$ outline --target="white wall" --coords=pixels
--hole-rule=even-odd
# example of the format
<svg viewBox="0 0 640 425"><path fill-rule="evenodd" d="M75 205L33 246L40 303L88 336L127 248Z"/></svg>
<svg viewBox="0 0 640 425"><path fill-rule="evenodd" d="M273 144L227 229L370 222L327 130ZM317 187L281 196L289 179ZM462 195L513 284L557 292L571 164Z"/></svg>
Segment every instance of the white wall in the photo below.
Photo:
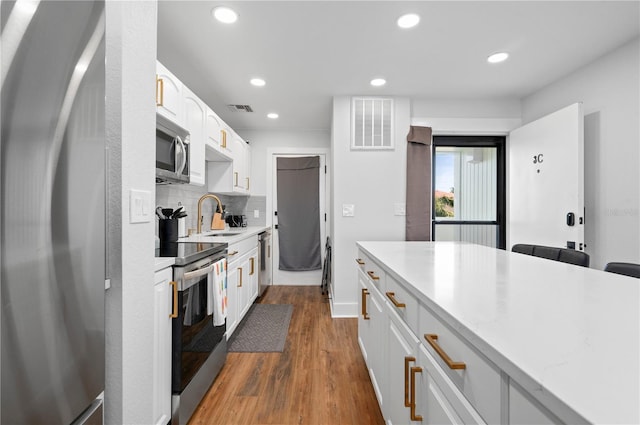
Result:
<svg viewBox="0 0 640 425"><path fill-rule="evenodd" d="M252 196L265 196L267 193L267 161L272 159L268 157L267 150L273 148L319 148L326 149L330 147L330 134L327 130L288 131L260 130L262 131L238 131L238 134L244 139L249 142L251 150L251 180L252 184L251 193Z"/></svg>
<svg viewBox="0 0 640 425"><path fill-rule="evenodd" d="M154 222L129 225L129 189L149 190L151 201L155 196L155 168L154 157L148 153L155 151L155 75L157 6L155 1L106 1L106 127L109 162L108 214L109 220L108 274L112 286L106 293L106 353L105 424L152 424L152 353L154 261Z"/></svg>
<svg viewBox="0 0 640 425"><path fill-rule="evenodd" d="M583 68L521 100L523 122L527 123L575 102L583 102L585 118L585 200L586 216L585 229L586 251L591 257L591 267L601 269L610 261L623 261L640 263L640 55L640 40L636 39Z"/></svg>
<svg viewBox="0 0 640 425"><path fill-rule="evenodd" d="M394 203L405 203L405 191L406 138L410 123L410 103L408 98L395 98L395 149L391 151L354 151L350 150L351 124L351 97L334 97L333 106L333 118L331 144L332 152L332 170L331 183L333 196L331 237L333 242L332 259L332 312L334 316L355 316L357 312L357 274L354 260L357 256L356 241L363 240L405 240L405 221L403 216L394 216ZM355 217L342 217L342 204L355 204Z"/></svg>

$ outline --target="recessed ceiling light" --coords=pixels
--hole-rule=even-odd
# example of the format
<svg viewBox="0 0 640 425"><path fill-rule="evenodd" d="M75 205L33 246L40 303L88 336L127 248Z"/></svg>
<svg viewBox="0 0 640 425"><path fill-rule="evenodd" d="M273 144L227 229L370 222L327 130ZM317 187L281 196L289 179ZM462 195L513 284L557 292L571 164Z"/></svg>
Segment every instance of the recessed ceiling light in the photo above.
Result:
<svg viewBox="0 0 640 425"><path fill-rule="evenodd" d="M397 23L398 27L406 29L411 28L415 26L419 23L420 19L419 15L413 13L409 13L402 16L398 18Z"/></svg>
<svg viewBox="0 0 640 425"><path fill-rule="evenodd" d="M505 61L509 56L509 54L505 52L498 52L500 53L495 53L491 55L486 60L490 63L499 63Z"/></svg>
<svg viewBox="0 0 640 425"><path fill-rule="evenodd" d="M268 113L267 116L268 118L272 119L276 119L280 116L276 113Z"/></svg>
<svg viewBox="0 0 640 425"><path fill-rule="evenodd" d="M386 80L382 78L376 78L372 80L371 80L370 84L373 86L377 86L376 87L385 85L386 84Z"/></svg>
<svg viewBox="0 0 640 425"><path fill-rule="evenodd" d="M261 87L265 85L266 84L265 80L264 80L260 78L254 78L250 80L250 83L255 86Z"/></svg>
<svg viewBox="0 0 640 425"><path fill-rule="evenodd" d="M237 13L233 10L227 7L221 6L212 9L212 15L219 21L223 23L233 23L237 21L238 17Z"/></svg>

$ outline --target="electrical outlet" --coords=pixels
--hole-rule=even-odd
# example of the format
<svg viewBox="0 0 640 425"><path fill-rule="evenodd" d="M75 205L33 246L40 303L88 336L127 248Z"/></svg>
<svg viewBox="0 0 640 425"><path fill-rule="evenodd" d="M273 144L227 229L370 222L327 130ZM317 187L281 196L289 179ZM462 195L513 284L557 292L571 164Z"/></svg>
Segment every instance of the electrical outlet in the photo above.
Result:
<svg viewBox="0 0 640 425"><path fill-rule="evenodd" d="M259 218L260 214L259 215L259 210L255 209L257 210L254 210L254 218Z"/></svg>
<svg viewBox="0 0 640 425"><path fill-rule="evenodd" d="M405 203L395 203L394 206L394 215L397 216L405 216L406 214L406 207Z"/></svg>
<svg viewBox="0 0 640 425"><path fill-rule="evenodd" d="M351 204L343 204L342 207L342 216L345 217L354 217L355 215L355 205Z"/></svg>

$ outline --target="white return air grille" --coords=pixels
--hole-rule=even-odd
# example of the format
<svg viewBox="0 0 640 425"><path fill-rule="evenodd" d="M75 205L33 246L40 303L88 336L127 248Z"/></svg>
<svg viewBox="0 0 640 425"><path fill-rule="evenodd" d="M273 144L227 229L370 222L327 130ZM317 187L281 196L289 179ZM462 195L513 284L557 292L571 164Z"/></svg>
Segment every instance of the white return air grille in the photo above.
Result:
<svg viewBox="0 0 640 425"><path fill-rule="evenodd" d="M393 99L377 97L352 97L352 136L351 149L394 149L393 133Z"/></svg>

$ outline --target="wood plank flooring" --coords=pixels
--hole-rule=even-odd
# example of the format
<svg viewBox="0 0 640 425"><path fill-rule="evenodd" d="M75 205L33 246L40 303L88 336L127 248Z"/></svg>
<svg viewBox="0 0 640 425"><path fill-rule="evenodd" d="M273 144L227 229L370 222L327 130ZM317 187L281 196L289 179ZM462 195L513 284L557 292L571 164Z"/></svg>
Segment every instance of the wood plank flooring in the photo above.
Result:
<svg viewBox="0 0 640 425"><path fill-rule="evenodd" d="M354 424L385 424L382 417L357 340L357 319L331 319L329 305L318 287L271 286L259 302L273 304L293 304L294 308L284 352L280 353L229 353L226 364L191 418L189 425L218 424L308 424L315 425Z"/></svg>

